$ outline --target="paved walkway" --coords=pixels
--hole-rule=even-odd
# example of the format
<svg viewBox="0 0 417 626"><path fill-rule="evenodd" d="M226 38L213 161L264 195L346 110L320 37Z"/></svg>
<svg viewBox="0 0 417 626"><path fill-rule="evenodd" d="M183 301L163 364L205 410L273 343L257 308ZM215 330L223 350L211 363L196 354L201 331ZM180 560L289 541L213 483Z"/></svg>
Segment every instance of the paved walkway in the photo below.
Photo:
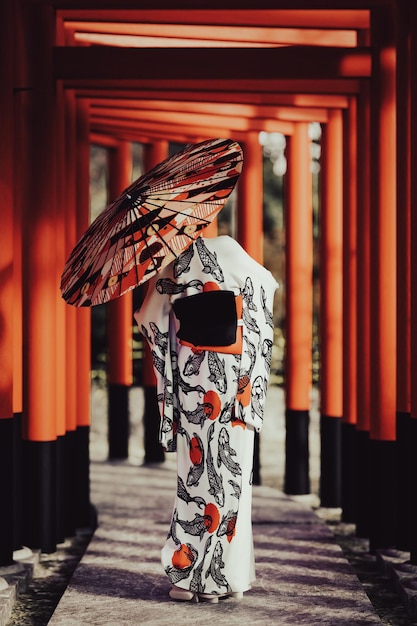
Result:
<svg viewBox="0 0 417 626"><path fill-rule="evenodd" d="M97 426L93 415L91 480L92 484L92 500L98 511L99 525L70 583L50 621L51 626L93 625L114 626L150 624L157 626L194 623L224 625L234 624L295 625L314 625L349 626L381 623L359 581L335 541L329 528L302 499L285 496L277 487L266 485L254 487L253 514L257 582L241 601L228 598L216 605L172 602L168 596L170 586L160 563L160 549L168 530L176 480L174 460L170 458L161 466L147 467L140 465L140 450L136 449L128 462L110 463L99 457L106 455L102 421ZM274 477L271 472L282 462L283 431L282 424L283 414L276 408L282 405L281 391L272 388L261 453L263 472L271 483L280 481L280 474ZM95 398L98 414L103 415L100 399ZM316 464L318 448L314 446L312 464ZM137 412L140 404L136 398L132 402ZM132 436L138 441L133 421Z"/></svg>

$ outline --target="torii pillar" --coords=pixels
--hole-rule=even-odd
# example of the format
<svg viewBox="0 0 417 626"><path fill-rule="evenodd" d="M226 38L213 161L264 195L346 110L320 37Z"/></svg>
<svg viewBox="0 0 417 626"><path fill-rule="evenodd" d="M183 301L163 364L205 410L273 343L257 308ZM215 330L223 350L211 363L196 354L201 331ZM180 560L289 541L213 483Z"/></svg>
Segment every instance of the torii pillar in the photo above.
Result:
<svg viewBox="0 0 417 626"><path fill-rule="evenodd" d="M357 411L357 160L358 156L357 145L357 102L356 97L350 97L348 109L344 111L343 140L343 322L343 401L341 465L341 491L342 519L346 522L355 522L356 518L357 484L358 470L357 463L357 441L356 437Z"/></svg>
<svg viewBox="0 0 417 626"><path fill-rule="evenodd" d="M76 351L77 425L77 462L76 466L77 478L77 507L75 519L77 528L90 527L95 523L93 510L90 500L89 449L91 414L91 312L89 308L83 307L77 309L76 328L76 341L74 347ZM77 99L76 104L76 160L77 164L76 179L76 217L77 241L87 229L89 222L90 181L90 143L89 138L90 130L88 105L85 100Z"/></svg>
<svg viewBox="0 0 417 626"><path fill-rule="evenodd" d="M263 265L263 155L258 132L248 132L245 136L242 146L244 158L243 169L238 182L238 202L237 239L248 254L259 263ZM260 472L260 435L255 433L254 446L253 483L259 485L261 481Z"/></svg>
<svg viewBox="0 0 417 626"><path fill-rule="evenodd" d="M395 543L396 444L396 300L397 292L396 223L397 219L396 174L396 54L394 36L394 19L390 7L379 7L372 12L373 79L371 85L371 175L370 180L373 186L371 198L371 225L372 235L370 252L371 258L371 332L370 337L371 359L371 408L370 431L371 507L372 521L370 529L370 549L393 547Z"/></svg>
<svg viewBox="0 0 417 626"><path fill-rule="evenodd" d="M417 253L417 182L413 175L410 182L411 186L411 273L409 286L411 293L411 347L410 380L415 384L411 384L411 408L409 461L410 459L410 487L416 484L417 478L417 457L416 453L417 439L417 386L415 382L417 378ZM410 2L410 99L410 150L411 154L410 163L411 172L417 167L417 78L416 74L417 68L417 7L415 3ZM417 515L415 503L415 490L410 489L408 496L410 503L410 543L411 563L417 566Z"/></svg>
<svg viewBox="0 0 417 626"><path fill-rule="evenodd" d="M0 169L2 173L0 180L0 191L2 199L2 222L0 232L0 318L2 322L2 329L0 335L0 361L1 365L0 384L0 479L2 491L2 513L0 517L0 567L12 564L13 559L14 495L13 483L15 475L14 456L14 431L15 423L13 413L13 310L14 298L13 277L14 257L13 244L14 240L13 197L13 122L14 118L13 107L13 72L14 68L13 47L13 29L7 26L11 24L12 4L11 0L6 0L0 7L0 54L3 59L8 58L9 62L4 64L2 78L0 82L0 118L3 126L0 150Z"/></svg>
<svg viewBox="0 0 417 626"><path fill-rule="evenodd" d="M284 491L288 494L310 494L309 453L309 417L312 374L313 252L312 181L311 170L310 142L307 123L295 123L294 131L288 142L287 161L285 216L286 232L286 256L285 327L286 345L285 366L286 430Z"/></svg>
<svg viewBox="0 0 417 626"><path fill-rule="evenodd" d="M132 361L132 290L120 297L107 303L107 313L108 365L107 375L108 381L108 427L109 459L124 459L128 458L129 436L129 390L133 382ZM109 197L114 198L131 183L132 167L131 143L121 141L110 153Z"/></svg>
<svg viewBox="0 0 417 626"><path fill-rule="evenodd" d="M370 402L371 393L370 388L370 371L371 367L370 352L370 326L371 322L370 303L370 247L371 235L370 212L370 201L371 191L369 183L370 179L370 101L369 84L362 85L358 98L357 119L357 230L357 358L356 366L357 372L357 408L356 441L358 476L356 488L357 499L356 520L356 534L361 537L368 537L370 525L370 464L369 460Z"/></svg>
<svg viewBox="0 0 417 626"><path fill-rule="evenodd" d="M57 428L56 369L57 357L56 316L57 300L60 296L57 284L57 243L56 239L57 217L57 153L56 96L52 78L52 54L54 43L54 10L47 6L25 13L25 30L32 36L25 40L25 61L29 65L27 76L29 83L20 85L19 108L21 134L18 141L21 177L24 182L21 190L22 212L23 291L24 389L23 441L23 541L31 547L52 553L56 548L57 498L56 456L57 448Z"/></svg>
<svg viewBox="0 0 417 626"><path fill-rule="evenodd" d="M343 229L343 135L342 114L341 110L331 110L324 131L322 168L323 166L323 180L320 233L320 358L321 450L321 466L320 489L321 505L325 507L341 507L341 421L343 409Z"/></svg>
<svg viewBox="0 0 417 626"><path fill-rule="evenodd" d="M159 433L160 417L157 396L156 378L153 369L151 352L147 341L144 339L143 346L144 351L143 364L144 409L143 421L144 427L144 435L145 463L156 463L163 462L165 458L165 453L159 441ZM145 145L144 154L144 163L145 171L149 171L153 167L167 158L169 146L168 141L164 140L160 140ZM146 289L146 283L143 288Z"/></svg>
<svg viewBox="0 0 417 626"><path fill-rule="evenodd" d="M79 332L84 339L84 333L90 331L90 310L64 304L65 310L65 383L66 391L64 395L66 415L61 464L63 477L63 485L62 494L57 494L62 503L60 515L64 536L72 536L80 526L90 526L90 515L85 516L79 513L85 506L89 512L89 437L86 442L80 439L79 416L83 414L89 426L90 402L90 340L80 353L79 346ZM85 137L78 132L79 116L75 94L72 90L64 90L64 109L61 113L61 129L62 137L60 148L62 152L60 179L65 186L60 194L65 200L65 230L64 260L60 268L61 273L65 262L77 242L88 225L89 203L89 186L83 188L80 194L79 174L84 168L89 174L89 146L88 123ZM87 385L87 398L83 399L83 390ZM81 223L79 217L83 211ZM77 463L73 464L76 457Z"/></svg>
<svg viewBox="0 0 417 626"><path fill-rule="evenodd" d="M410 281L411 267L411 240L413 231L411 227L411 212L410 191L415 185L410 166L410 148L411 142L410 131L415 123L410 116L410 84L414 79L410 71L410 56L416 53L416 47L410 54L410 18L408 1L396 4L397 96L397 166L396 170L397 180L397 344L396 432L397 462L398 472L396 510L396 549L404 551L410 550L411 531L416 528L415 523L411 526L410 518L411 510L411 476L410 465L415 455L415 449L411 439L411 378L410 374L411 358L411 293L416 280Z"/></svg>

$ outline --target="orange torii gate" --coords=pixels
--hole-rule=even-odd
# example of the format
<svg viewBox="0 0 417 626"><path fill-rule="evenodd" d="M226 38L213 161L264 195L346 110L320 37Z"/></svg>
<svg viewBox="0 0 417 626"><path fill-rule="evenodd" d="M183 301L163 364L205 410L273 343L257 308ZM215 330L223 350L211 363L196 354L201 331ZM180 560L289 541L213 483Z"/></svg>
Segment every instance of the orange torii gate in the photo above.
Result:
<svg viewBox="0 0 417 626"><path fill-rule="evenodd" d="M289 141L288 160L288 182L286 202L286 283L286 363L286 425L285 492L293 494L304 494L310 492L309 452L309 423L310 393L312 381L312 356L313 262L313 233L312 192L310 146L307 123L295 124L294 132Z"/></svg>
<svg viewBox="0 0 417 626"><path fill-rule="evenodd" d="M343 372L342 381L342 399L341 458L340 498L344 521L357 520L357 499L356 494L358 481L357 446L358 396L357 391L357 355L358 351L357 340L358 331L357 312L357 292L358 246L357 213L358 173L357 98L350 97L349 106L344 112L343 130L343 283L342 306L343 310L342 363Z"/></svg>
<svg viewBox="0 0 417 626"><path fill-rule="evenodd" d="M343 136L342 113L339 109L329 113L329 121L324 128L323 149L323 188L322 192L320 248L320 331L321 359L320 370L321 438L323 453L321 457L320 492L323 506L336 507L341 506L341 421L343 410L343 395L342 391L343 379L342 364L343 358L342 341L343 319L343 267L342 263L343 255L342 241L343 237L343 153L342 140Z"/></svg>
<svg viewBox="0 0 417 626"><path fill-rule="evenodd" d="M88 148L90 132L105 134L118 143L142 139L150 147L162 140L185 142L211 136L232 136L246 146L248 170L240 185L238 238L253 256L261 261L261 153L256 141L257 131L282 132L288 137L287 266L287 492L308 492L308 423L311 357L308 347L311 319L311 255L309 244L301 249L303 236L310 238L310 215L307 122L322 121L324 132L324 186L326 197L321 208L323 235L320 273L323 280L322 309L321 355L324 360L322 395L322 494L333 507L341 501L346 515L371 541L372 549L395 546L410 550L413 563L417 558L413 496L406 480L415 478L411 442L416 441L416 405L411 382L417 361L412 321L416 315L413 244L414 229L412 164L416 162L415 83L416 10L411 2L368 1L364 10L356 10L357 2L335 1L332 10L323 10L324 3L282 1L236 10L231 1L213 2L199 10L166 9L165 2L145 2L139 11L131 1L106 2L106 10L97 9L97 3L55 0L41 4L3 1L0 24L3 58L12 59L1 82L1 110L6 129L0 152L4 205L1 253L2 287L0 351L3 363L0 390L1 468L13 469L13 488L5 490L6 514L1 518L0 563L9 564L21 543L53 551L57 540L90 521L88 482L89 383L89 311L70 311L60 299L57 287L64 258L88 223ZM162 37L163 48L112 46L111 36ZM188 45L170 46L173 32L192 39L192 55ZM115 364L128 363L125 341L117 343ZM357 466L357 482L352 467L340 465L340 437L343 451ZM222 29L223 47L201 47L201 35L217 43ZM344 214L345 258L342 272L340 221ZM343 328L340 310L342 277L345 302ZM356 139L356 191L351 178ZM111 373L111 383L121 383L119 367ZM308 187L297 206L297 185ZM130 377L122 376L123 392L126 396ZM346 250L358 255L356 269ZM335 252L338 258L336 271L330 262ZM249 196L256 192L256 213ZM76 449L78 469L70 461ZM306 274L300 284L299 268ZM120 186L115 173L111 183Z"/></svg>
<svg viewBox="0 0 417 626"><path fill-rule="evenodd" d="M402 155L404 159L404 163L409 164L408 170L410 195L409 202L405 202L402 213L406 215L409 207L410 231L409 229L410 262L409 266L410 278L408 285L411 300L410 305L410 369L407 373L410 380L410 418L403 447L406 457L410 461L407 468L411 482L405 483L406 501L409 508L402 509L409 524L408 528L409 538L408 546L411 552L411 561L414 565L417 561L417 537L414 531L417 521L417 515L410 492L414 483L413 479L417 474L417 468L414 443L417 437L417 397L416 386L412 384L416 377L417 369L417 295L415 287L417 274L417 256L416 252L417 222L417 191L415 178L411 174L417 160L417 130L415 117L417 110L416 57L417 47L417 14L415 4L410 2L407 6L404 19L401 23L403 27L402 33L409 45L406 68L409 79L406 83L409 92L403 93L402 106L402 112L406 114L406 118L409 122L409 137L410 145L408 151L403 128L402 141ZM399 229L399 234L404 234L404 229Z"/></svg>

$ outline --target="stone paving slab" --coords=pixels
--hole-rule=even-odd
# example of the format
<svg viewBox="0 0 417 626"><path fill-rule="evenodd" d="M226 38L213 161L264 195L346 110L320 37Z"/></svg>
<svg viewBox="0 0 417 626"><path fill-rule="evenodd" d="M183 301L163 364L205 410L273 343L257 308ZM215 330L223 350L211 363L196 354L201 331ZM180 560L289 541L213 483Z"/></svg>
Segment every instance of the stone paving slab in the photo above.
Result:
<svg viewBox="0 0 417 626"><path fill-rule="evenodd" d="M10 618L13 607L19 594L25 591L31 582L39 560L40 552L31 550L26 548L13 552L13 564L9 566L0 567L0 626L6 626Z"/></svg>
<svg viewBox="0 0 417 626"><path fill-rule="evenodd" d="M271 487L254 486L253 513L257 582L241 601L228 598L216 605L173 602L168 595L170 586L160 563L160 550L167 533L176 485L176 475L171 461L159 466L149 467L134 465L128 462L112 463L94 462L91 467L92 500L97 508L99 525L90 543L49 623L53 626L93 625L114 626L149 624L160 626L198 622L220 625L244 624L309 625L328 624L332 626L350 626L381 623L360 583L333 537L331 531L309 506Z"/></svg>
<svg viewBox="0 0 417 626"><path fill-rule="evenodd" d="M410 616L417 620L417 565L410 563L410 553L393 549L377 550L377 561L381 570L386 576L392 580ZM417 625L417 621L413 622Z"/></svg>

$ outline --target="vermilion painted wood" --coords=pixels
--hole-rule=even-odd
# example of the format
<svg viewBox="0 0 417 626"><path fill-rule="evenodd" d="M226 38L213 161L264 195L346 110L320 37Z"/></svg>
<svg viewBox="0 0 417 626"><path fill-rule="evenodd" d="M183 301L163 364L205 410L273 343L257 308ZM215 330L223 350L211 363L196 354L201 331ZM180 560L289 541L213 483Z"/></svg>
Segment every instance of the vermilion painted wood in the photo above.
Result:
<svg viewBox="0 0 417 626"><path fill-rule="evenodd" d="M374 74L372 82L371 111L371 178L373 188L371 195L371 316L371 426L370 433L371 439L382 441L395 441L396 389L396 287L397 283L396 242L396 174L395 170L396 148L396 64L395 47L390 28L385 28L384 19L376 20L373 31L374 56L373 60Z"/></svg>
<svg viewBox="0 0 417 626"><path fill-rule="evenodd" d="M22 263L22 228L17 226L22 223L22 185L14 185L14 191L13 220L15 225L13 233L13 314L12 325L13 357L12 361L13 371L13 383L12 387L13 401L13 413L21 415L23 408L23 314ZM14 156L9 158L15 174L18 169L21 160L20 150L24 150L24 140L22 136L23 131L21 127L17 127L14 132ZM14 101L14 115L17 120L24 110L22 92L15 94Z"/></svg>
<svg viewBox="0 0 417 626"><path fill-rule="evenodd" d="M115 80L162 79L200 79L203 67L206 79L224 79L228 80L245 79L270 80L275 79L307 79L367 78L371 73L371 57L368 48L340 48L336 47L322 48L314 46L294 46L275 48L229 48L225 49L211 48L123 48L103 46L94 47L82 46L65 47L58 46L54 48L54 62L53 75L55 79L111 79Z"/></svg>
<svg viewBox="0 0 417 626"><path fill-rule="evenodd" d="M301 123L295 125L294 133L289 140L287 160L287 188L285 200L286 248L285 291L286 329L286 358L285 362L286 382L285 388L287 409L295 411L309 411L312 380L312 324L313 288L312 281L313 259L312 244L313 240L312 225L312 182L310 166L310 143L307 124Z"/></svg>
<svg viewBox="0 0 417 626"><path fill-rule="evenodd" d="M77 226L76 219L77 215L76 200L76 172L77 168L76 153L76 103L74 91L66 90L65 95L65 109L62 116L65 126L64 138L62 148L62 162L63 166L62 179L65 183L62 197L65 201L62 207L65 212L65 223L64 227L65 241L63 253L64 263L75 244L77 239ZM77 352L75 348L77 340L77 311L72 307L68 307L63 300L65 315L65 333L66 337L65 356L66 382L65 404L66 418L66 431L75 431L77 424L77 413L78 409L77 402ZM62 272L62 265L58 270Z"/></svg>
<svg viewBox="0 0 417 626"><path fill-rule="evenodd" d="M371 237L370 204L371 190L369 182L370 178L370 100L369 85L363 84L362 93L358 96L357 129L357 140L358 144L357 155L357 291L357 429L364 432L370 432L370 414L371 410L370 401L371 394L370 387L370 371L371 367L370 354L370 329L371 321L370 298L370 247Z"/></svg>
<svg viewBox="0 0 417 626"><path fill-rule="evenodd" d="M203 134L205 129L206 134L211 137L233 137L238 133L242 135L249 131L279 132L283 134L291 133L292 122L269 119L265 120L251 120L235 117L226 118L219 116L210 117L206 115L201 115L149 112L133 115L128 120L126 112L119 116L113 111L112 117L95 115L91 120L92 129L97 133L105 127L113 128L115 133L120 129L130 129L143 132L161 129L168 134L175 131L182 132L186 128L190 134Z"/></svg>
<svg viewBox="0 0 417 626"><path fill-rule="evenodd" d="M0 277L0 316L2 327L0 334L0 418L11 418L13 414L13 305L14 297L13 274L14 240L13 181L14 177L13 162L11 155L13 151L13 68L13 58L4 69L0 83L0 117L3 121L2 139L0 147L0 192L2 199L2 223L0 231ZM2 26L0 30L0 53L3 58L9 58L9 51L13 49L13 39L11 30ZM0 20L3 25L7 23L6 18L10 20L11 16L11 2L5 2L0 9Z"/></svg>
<svg viewBox="0 0 417 626"><path fill-rule="evenodd" d="M160 140L145 145L144 154L144 167L145 171L148 171L168 157L168 153L169 145L167 140ZM148 342L145 339L143 343L144 347L143 378L143 382L144 386L152 387L156 386L156 379L153 368L152 356Z"/></svg>
<svg viewBox="0 0 417 626"><path fill-rule="evenodd" d="M77 241L89 226L90 152L89 133L88 104L84 101L77 100L76 105L76 159L77 163L76 182L76 203ZM78 309L77 313L76 350L77 360L76 376L77 392L77 426L84 427L90 426L90 393L91 381L90 377L91 363L91 313L89 309Z"/></svg>
<svg viewBox="0 0 417 626"><path fill-rule="evenodd" d="M254 25L248 26L176 23L178 24L133 22L127 24L110 20L106 22L106 28L104 33L102 23L89 21L65 21L65 28L71 32L73 40L82 44L91 44L144 47L177 47L194 46L217 47L254 46L264 47L286 45L311 45L345 47L355 47L357 43L357 35L355 30L341 29L335 30L330 28L323 30L306 27L302 29L281 27L277 25L273 27L269 24L265 24L260 27Z"/></svg>
<svg viewBox="0 0 417 626"><path fill-rule="evenodd" d="M323 140L322 181L322 199L320 217L321 228L320 235L320 359L320 383L321 413L329 417L341 417L343 409L343 344L342 339L343 317L343 272L343 173L342 169L343 149L343 141L342 116L340 111L331 111L329 115L329 121L324 130Z"/></svg>
<svg viewBox="0 0 417 626"><path fill-rule="evenodd" d="M57 214L57 153L56 149L57 133L56 118L57 112L54 86L51 71L51 57L54 27L53 12L43 6L42 11L30 12L24 17L31 22L26 24L30 32L42 32L42 44L33 36L26 40L26 55L30 63L26 78L30 87L21 98L25 113L21 116L22 136L20 175L25 182L22 189L23 277L24 344L26 348L24 360L25 377L24 400L24 419L23 426L24 438L32 442L50 442L56 439L57 431L56 417L57 403L56 395L57 323L56 311L59 295L56 278L57 257L56 240Z"/></svg>
<svg viewBox="0 0 417 626"><path fill-rule="evenodd" d="M417 182L413 174L410 181L411 211L410 221L411 245L411 280L410 284L411 298L411 360L410 364L411 392L410 410L411 416L409 427L409 465L410 475L415 479L417 468L415 452L415 444L417 440L417 392L415 383L417 372L417 292L416 288L417 272ZM417 8L415 3L409 2L410 35L409 61L410 79L410 156L411 172L415 170L417 159L417 122L416 118L417 110L416 56L417 50ZM409 485L409 505L410 515L409 519L410 537L410 561L414 566L417 562L417 536L415 530L417 522L415 500L414 479Z"/></svg>
<svg viewBox="0 0 417 626"><path fill-rule="evenodd" d="M163 117L179 115L204 115L208 122L213 117L228 122L232 118L238 118L246 121L255 120L310 121L327 122L327 113L326 108L297 106L283 106L251 105L238 103L188 102L176 102L163 100L147 99L102 98L93 102L91 111L93 118L96 114L100 116L119 117L133 120L157 111Z"/></svg>
<svg viewBox="0 0 417 626"><path fill-rule="evenodd" d="M56 155L56 193L57 197L56 206L56 231L55 236L56 256L54 269L55 275L55 284L59 286L61 269L65 263L66 216L68 199L66 193L66 159L67 155L66 150L65 123L66 119L65 104L65 93L61 83L56 86ZM56 433L58 437L64 436L67 429L67 397L73 390L71 386L73 375L69 367L66 351L67 345L67 334L75 330L75 322L72 323L71 317L67 317L65 303L59 296L59 289L56 307L56 354L55 358L56 396Z"/></svg>
<svg viewBox="0 0 417 626"><path fill-rule="evenodd" d="M129 90L146 90L156 88L170 91L185 90L194 93L216 92L245 93L253 94L257 97L278 92L294 94L325 94L342 95L358 93L360 89L360 78L318 78L314 79L310 78L301 79L297 78L272 78L267 80L263 78L233 78L235 79L207 78L158 79L134 78L127 79L117 78L98 78L94 79L94 89ZM89 90L89 94L93 94L91 79L73 77L65 80L66 87L81 90Z"/></svg>
<svg viewBox="0 0 417 626"><path fill-rule="evenodd" d="M415 286L417 281L417 182L413 174L410 181L411 210L410 221L411 249L411 280L410 284L411 300L411 359L410 368L411 390L411 415L414 425L417 418L417 385L415 384L417 373L417 290ZM417 121L416 117L417 109L417 85L415 72L417 68L416 62L417 42L417 7L410 3L410 49L409 53L410 71L410 147L411 171L414 171L417 163ZM417 543L415 540L414 545L414 558L413 563L417 562ZM417 432L416 426L413 433Z"/></svg>
<svg viewBox="0 0 417 626"><path fill-rule="evenodd" d="M343 153L343 294L343 335L342 362L343 380L342 395L344 423L356 424L357 420L357 156L357 103L356 98L351 98L349 107L344 116Z"/></svg>
<svg viewBox="0 0 417 626"><path fill-rule="evenodd" d="M13 217L15 226L13 237L13 284L14 288L13 295L13 413L21 415L23 408L23 335L22 272L22 229L18 226L22 221L22 186L17 184L13 188L14 198ZM3 39L10 46L8 54L9 61L8 68L14 72L14 87L22 85L23 79L24 65L19 51L21 47L15 43L20 43L21 37L19 26L18 11L15 3L9 3L13 8L13 19L15 27L15 33L11 28L7 28L8 35ZM10 154L9 159L15 175L18 170L21 156L19 150L24 148L23 130L17 124L14 129L14 153ZM14 116L16 121L24 113L21 94L18 90L14 96ZM12 47L10 36L16 41ZM3 24L8 24L7 19Z"/></svg>
<svg viewBox="0 0 417 626"><path fill-rule="evenodd" d="M110 138L112 133L116 134L120 139L140 143L145 143L152 141L164 140L169 135L170 141L177 143L198 143L201 137L208 138L228 137L243 143L245 139L246 133L238 131L233 132L229 129L225 128L209 128L203 133L204 127L182 126L170 126L169 124L139 123L133 128L127 124L121 123L114 125L109 121L104 120L98 124L95 123L92 127L91 137L100 137L104 144L112 143L111 138L108 143L105 138ZM287 136L291 136L294 128L294 123L286 123L279 126L280 130L270 132L279 132Z"/></svg>
<svg viewBox="0 0 417 626"><path fill-rule="evenodd" d="M263 164L262 151L257 132L247 132L243 145L244 165L238 183L238 187L237 238L242 247L259 263L263 264Z"/></svg>
<svg viewBox="0 0 417 626"><path fill-rule="evenodd" d="M411 126L410 111L410 87L411 81L409 52L410 48L409 20L408 9L405 3L400 3L397 14L397 37L396 41L397 59L397 147L398 151L396 165L397 187L396 191L397 197L397 288L397 395L396 404L398 412L410 414L411 377L410 372L411 330L410 326L411 306L411 239L412 235L411 224L411 210L410 193L412 181L410 166L410 144L411 140L410 131Z"/></svg>
<svg viewBox="0 0 417 626"><path fill-rule="evenodd" d="M77 94L81 97L94 97L94 104L101 104L105 99L117 105L121 100L126 99L135 105L143 101L156 100L163 106L177 106L181 110L182 102L193 103L201 102L205 104L215 102L220 105L227 104L251 105L263 108L272 105L287 107L313 107L321 109L336 108L348 108L348 99L345 95L312 93L288 93L279 91L265 92L248 91L248 92L233 90L228 91L203 89L184 91L174 88L167 90L160 89L159 85L153 89L138 86L137 89L130 88L116 89L116 87L107 89L97 89L93 86L89 89L78 89Z"/></svg>
<svg viewBox="0 0 417 626"><path fill-rule="evenodd" d="M107 330L109 357L107 373L108 383L129 386L133 383L132 362L132 292L128 292L122 297L108 303L108 325ZM117 149L111 151L109 179L109 198L112 199L118 196L122 190L129 186L132 181L132 156L130 142L119 142Z"/></svg>
<svg viewBox="0 0 417 626"><path fill-rule="evenodd" d="M256 9L245 6L245 2L233 3L224 3L214 11L210 10L213 4L206 2L206 8L192 6L192 11L186 11L177 4L173 10L172 5L163 7L151 1L146 4L142 4L140 9L130 3L131 9L127 10L124 4L117 4L117 0L113 1L114 9L101 3L101 8L97 10L96 5L86 3L78 5L82 12L75 8L75 3L70 0L65 3L61 2L57 14L65 20L76 20L80 19L127 22L181 24L185 23L198 25L211 24L249 26L275 26L300 28L304 27L354 29L364 29L369 28L370 19L368 7L374 6L374 2L367 2L365 9L361 7L357 10L340 8L333 2L334 10L313 9L304 6L303 11L284 8L294 6L296 2L274 2L274 8L270 9L258 4ZM228 4L234 4L234 9L228 8ZM355 4L346 2L345 6Z"/></svg>
<svg viewBox="0 0 417 626"><path fill-rule="evenodd" d="M373 77L371 82L370 149L371 166L370 171L371 196L370 301L371 322L370 327L371 408L369 442L369 473L370 523L369 536L370 550L396 545L398 492L399 476L397 476L399 447L396 443L397 414L396 409L396 344L397 252L396 247L397 239L396 152L396 78L395 21L394 4L372 12Z"/></svg>

